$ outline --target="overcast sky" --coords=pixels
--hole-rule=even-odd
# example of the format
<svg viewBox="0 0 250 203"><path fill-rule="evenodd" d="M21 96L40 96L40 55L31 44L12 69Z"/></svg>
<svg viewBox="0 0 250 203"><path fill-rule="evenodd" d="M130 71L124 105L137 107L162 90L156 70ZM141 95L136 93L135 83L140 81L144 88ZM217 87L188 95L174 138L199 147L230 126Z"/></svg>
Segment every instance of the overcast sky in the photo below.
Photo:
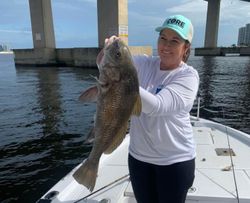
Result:
<svg viewBox="0 0 250 203"><path fill-rule="evenodd" d="M192 47L202 47L204 43L205 30L207 6L207 2L203 0L148 0L128 0L128 23L129 45L138 46L149 45L155 47L156 45L157 34L153 29L162 24L166 17L175 14L182 14L189 18L193 22L195 33ZM97 47L98 43L97 30L97 0L51 0L52 4L54 28L56 39L56 46L59 48L74 47ZM28 0L0 0L0 44L4 43L8 45L12 48L33 48L29 8ZM220 22L218 38L218 46L229 46L237 43L238 35L238 29L250 22L250 3L238 0L221 0L220 18Z"/></svg>

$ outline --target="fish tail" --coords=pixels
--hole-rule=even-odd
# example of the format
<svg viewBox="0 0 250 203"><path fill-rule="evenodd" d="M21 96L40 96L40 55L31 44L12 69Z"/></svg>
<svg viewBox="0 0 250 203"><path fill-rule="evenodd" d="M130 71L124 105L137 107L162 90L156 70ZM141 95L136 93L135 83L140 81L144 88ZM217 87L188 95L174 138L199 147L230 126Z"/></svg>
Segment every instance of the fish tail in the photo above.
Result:
<svg viewBox="0 0 250 203"><path fill-rule="evenodd" d="M93 163L87 159L74 173L73 176L78 183L83 185L89 189L92 192L94 188L96 182L98 166L98 163Z"/></svg>

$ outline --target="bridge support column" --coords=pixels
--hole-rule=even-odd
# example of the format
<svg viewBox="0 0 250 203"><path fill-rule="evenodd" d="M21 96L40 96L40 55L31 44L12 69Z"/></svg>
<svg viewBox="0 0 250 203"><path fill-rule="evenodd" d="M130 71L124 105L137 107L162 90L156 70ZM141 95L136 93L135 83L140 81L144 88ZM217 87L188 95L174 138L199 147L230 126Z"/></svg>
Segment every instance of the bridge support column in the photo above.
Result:
<svg viewBox="0 0 250 203"><path fill-rule="evenodd" d="M15 65L44 66L58 65L63 66L96 67L96 57L100 50L104 45L105 38L116 35L122 38L128 44L128 15L127 0L97 0L98 16L98 34L99 48L84 48L62 49L55 49L55 40L53 24L51 4L51 0L29 0L33 39L34 49L18 49L14 50L15 61ZM152 54L152 49L149 45L145 47L135 46L130 48L131 54L142 54L142 53L150 55Z"/></svg>
<svg viewBox="0 0 250 203"><path fill-rule="evenodd" d="M128 15L127 0L97 0L98 25L98 41L99 47L103 47L105 38L115 35L121 37L127 44L128 42Z"/></svg>
<svg viewBox="0 0 250 203"><path fill-rule="evenodd" d="M53 21L51 5L51 0L29 0L30 12L31 19L32 31L33 40L34 48L55 48L55 38L54 34Z"/></svg>
<svg viewBox="0 0 250 203"><path fill-rule="evenodd" d="M32 32L33 42L34 49L30 49L14 50L15 56L15 64L35 65L42 66L52 65L56 64L56 50L53 22L51 3L51 0L29 0L30 13L31 21Z"/></svg>
<svg viewBox="0 0 250 203"><path fill-rule="evenodd" d="M206 26L205 39L204 47L206 48L210 47L211 48L217 47L218 31L219 22L220 6L220 1L222 0L206 0L204 1L208 1L207 16Z"/></svg>

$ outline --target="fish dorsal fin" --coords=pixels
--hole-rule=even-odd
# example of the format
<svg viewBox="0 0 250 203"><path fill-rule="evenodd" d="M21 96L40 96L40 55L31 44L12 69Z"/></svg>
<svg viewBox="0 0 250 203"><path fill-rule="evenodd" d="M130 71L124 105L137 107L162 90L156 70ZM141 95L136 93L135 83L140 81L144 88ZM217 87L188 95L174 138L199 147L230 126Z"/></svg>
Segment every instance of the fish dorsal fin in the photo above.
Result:
<svg viewBox="0 0 250 203"><path fill-rule="evenodd" d="M122 126L122 127L117 134L108 147L104 152L104 154L109 154L113 152L121 143L125 137L127 131L128 125L128 123L125 124L127 125Z"/></svg>
<svg viewBox="0 0 250 203"><path fill-rule="evenodd" d="M96 102L97 100L98 90L97 86L93 86L91 87L86 90L80 95L79 100L82 102Z"/></svg>
<svg viewBox="0 0 250 203"><path fill-rule="evenodd" d="M134 115L139 116L142 110L142 107L141 98L139 94L138 95L136 99L136 101L133 108L132 115Z"/></svg>

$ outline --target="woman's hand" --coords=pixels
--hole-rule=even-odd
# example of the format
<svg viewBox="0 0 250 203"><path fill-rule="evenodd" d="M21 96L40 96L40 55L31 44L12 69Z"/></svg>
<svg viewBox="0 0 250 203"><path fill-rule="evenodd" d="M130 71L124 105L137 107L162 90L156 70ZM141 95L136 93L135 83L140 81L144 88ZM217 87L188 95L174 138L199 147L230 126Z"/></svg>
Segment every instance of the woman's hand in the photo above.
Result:
<svg viewBox="0 0 250 203"><path fill-rule="evenodd" d="M108 46L109 45L115 40L119 38L120 37L118 37L114 35L109 38L107 38L106 37L105 42L104 45L105 43L104 47Z"/></svg>

